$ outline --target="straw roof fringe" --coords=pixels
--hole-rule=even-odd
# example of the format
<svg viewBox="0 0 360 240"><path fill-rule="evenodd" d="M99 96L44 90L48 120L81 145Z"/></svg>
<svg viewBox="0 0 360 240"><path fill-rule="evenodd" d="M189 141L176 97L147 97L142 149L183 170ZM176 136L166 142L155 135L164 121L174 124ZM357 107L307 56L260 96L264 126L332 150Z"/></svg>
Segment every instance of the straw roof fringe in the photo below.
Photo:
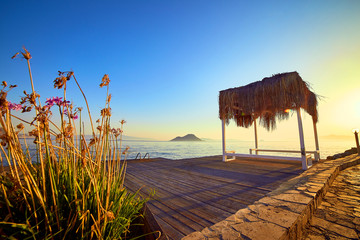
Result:
<svg viewBox="0 0 360 240"><path fill-rule="evenodd" d="M318 122L317 102L317 98L316 94L309 90L309 86L300 76L297 72L289 72L274 75L271 77L265 78L261 81L255 82L242 87L232 88L220 91L219 98L219 118L226 121L227 125L232 118L236 122L237 126L246 127L250 127L256 118L260 118L260 124L268 130L272 130L276 128L276 120L288 119L289 113L284 110L291 109L303 108L312 118L314 122Z"/></svg>

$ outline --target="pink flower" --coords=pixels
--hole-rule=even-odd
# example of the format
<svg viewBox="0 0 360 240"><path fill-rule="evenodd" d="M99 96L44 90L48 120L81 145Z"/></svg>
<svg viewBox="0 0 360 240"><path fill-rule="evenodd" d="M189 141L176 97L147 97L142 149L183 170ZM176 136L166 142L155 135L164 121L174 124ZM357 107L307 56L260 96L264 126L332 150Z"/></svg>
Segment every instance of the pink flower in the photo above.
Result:
<svg viewBox="0 0 360 240"><path fill-rule="evenodd" d="M8 102L8 107L9 109L19 111L17 110L22 110L22 106L23 105L19 104Z"/></svg>
<svg viewBox="0 0 360 240"><path fill-rule="evenodd" d="M51 98L46 98L48 99L44 102L48 105L46 106L52 107L55 103L56 105L59 100L60 98L60 102L62 98L56 97L57 98L53 97Z"/></svg>
<svg viewBox="0 0 360 240"><path fill-rule="evenodd" d="M47 98L46 102L45 103L50 107L51 107L55 104L59 106L65 106L71 103L69 102L71 101L62 101L62 97L54 97L50 98Z"/></svg>
<svg viewBox="0 0 360 240"><path fill-rule="evenodd" d="M75 114L77 113L73 114L70 114L70 118L74 119L74 120L78 119L78 115ZM67 109L64 109L64 114L67 116L69 116L68 111Z"/></svg>
<svg viewBox="0 0 360 240"><path fill-rule="evenodd" d="M53 100L54 104L59 105L57 106L61 106L63 102L62 99L62 97L53 97Z"/></svg>

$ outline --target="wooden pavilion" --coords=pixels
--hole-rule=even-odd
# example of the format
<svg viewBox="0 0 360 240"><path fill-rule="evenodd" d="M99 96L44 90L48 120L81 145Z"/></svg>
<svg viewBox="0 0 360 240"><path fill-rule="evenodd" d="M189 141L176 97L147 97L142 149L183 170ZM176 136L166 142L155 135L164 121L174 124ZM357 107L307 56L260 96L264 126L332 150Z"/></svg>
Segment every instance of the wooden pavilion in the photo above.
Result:
<svg viewBox="0 0 360 240"><path fill-rule="evenodd" d="M223 161L233 160L237 157L258 158L266 158L292 160L301 161L303 170L309 168L312 164L311 157L313 153L315 161L319 161L320 155L316 124L318 120L317 103L317 98L316 94L309 90L309 86L300 76L297 72L289 72L275 75L253 83L244 86L220 91L219 98L219 117L222 121L222 133ZM298 113L297 114L300 142L300 150L286 151L288 150L258 149L257 124L257 119L259 119L259 123L268 130L273 130L276 126L276 121L288 119L290 108ZM226 150L225 131L225 126L229 123L232 118L238 126L247 128L254 124L255 136L255 148L250 150L250 154L241 154ZM305 147L303 129L300 108L304 109L308 114L312 116L314 131L316 151L306 151ZM275 152L300 153L300 157L291 157L263 155L258 155L259 151L266 152Z"/></svg>

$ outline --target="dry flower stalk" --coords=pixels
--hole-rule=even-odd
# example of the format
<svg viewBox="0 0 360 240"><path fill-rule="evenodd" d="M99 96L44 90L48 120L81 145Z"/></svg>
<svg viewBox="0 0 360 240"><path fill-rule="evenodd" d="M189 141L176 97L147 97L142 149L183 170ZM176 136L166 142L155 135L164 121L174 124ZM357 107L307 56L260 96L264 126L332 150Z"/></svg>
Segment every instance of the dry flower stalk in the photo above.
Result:
<svg viewBox="0 0 360 240"><path fill-rule="evenodd" d="M127 235L129 230L129 223L141 215L140 210L146 199L139 199L136 194L129 194L123 186L126 166L126 157L129 147L121 152L121 143L124 119L121 123L121 128L111 128L110 124L111 110L110 106L111 96L108 91L110 80L107 74L102 78L101 87L107 86L106 100L105 107L100 111L101 119L98 127L101 131L96 135L94 129L87 100L73 72L58 72L58 76L54 81L54 87L63 91L63 97L53 97L47 99L44 106L41 105L40 96L35 90L31 73L30 63L31 55L24 47L22 52L15 53L14 59L20 54L27 61L32 89L31 94L25 91L20 104L11 103L7 99L8 92L16 86L3 81L0 93L0 123L2 131L0 133L0 150L8 163L10 171L8 180L15 182L13 191L1 183L0 192L0 207L6 215L5 221L11 223L8 227L14 231L2 229L1 234L6 237L10 236L19 239L28 238L45 239L65 239L69 238L88 239L92 237L98 239L120 239ZM84 128L80 126L80 133L76 128L76 119L81 117L82 108L75 108L66 99L66 86L72 77L82 93L87 105L93 137L88 144L84 136ZM29 127L33 128L29 133L37 147L37 163L34 162L30 154L26 154L19 141L18 133ZM35 116L32 121L26 121L13 115L12 111L30 112L35 109ZM53 114L60 114L61 120L58 126L51 120ZM13 126L12 118L23 122ZM14 211L20 211L28 213L15 216ZM24 222L19 222L22 215ZM126 154L123 159L120 153ZM124 213L132 213L125 217ZM22 232L17 228L22 226ZM11 203L6 206L2 203ZM118 229L123 229L122 234ZM51 136L55 136L55 142Z"/></svg>

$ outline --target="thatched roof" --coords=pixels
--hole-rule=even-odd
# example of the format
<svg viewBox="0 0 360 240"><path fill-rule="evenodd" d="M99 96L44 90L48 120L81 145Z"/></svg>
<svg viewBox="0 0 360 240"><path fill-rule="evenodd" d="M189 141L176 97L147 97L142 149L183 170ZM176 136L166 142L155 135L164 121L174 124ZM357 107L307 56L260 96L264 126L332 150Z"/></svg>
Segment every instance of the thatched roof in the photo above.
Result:
<svg viewBox="0 0 360 240"><path fill-rule="evenodd" d="M248 127L252 125L253 120L259 117L260 123L268 130L273 130L276 126L276 120L288 119L289 113L284 110L291 109L302 108L312 116L314 122L318 122L317 103L317 96L309 88L308 84L304 82L297 72L284 73L278 74L268 78L265 78L261 81L254 82L245 86L220 91L219 100L219 118L226 121L227 125L232 118L236 122L237 126Z"/></svg>

